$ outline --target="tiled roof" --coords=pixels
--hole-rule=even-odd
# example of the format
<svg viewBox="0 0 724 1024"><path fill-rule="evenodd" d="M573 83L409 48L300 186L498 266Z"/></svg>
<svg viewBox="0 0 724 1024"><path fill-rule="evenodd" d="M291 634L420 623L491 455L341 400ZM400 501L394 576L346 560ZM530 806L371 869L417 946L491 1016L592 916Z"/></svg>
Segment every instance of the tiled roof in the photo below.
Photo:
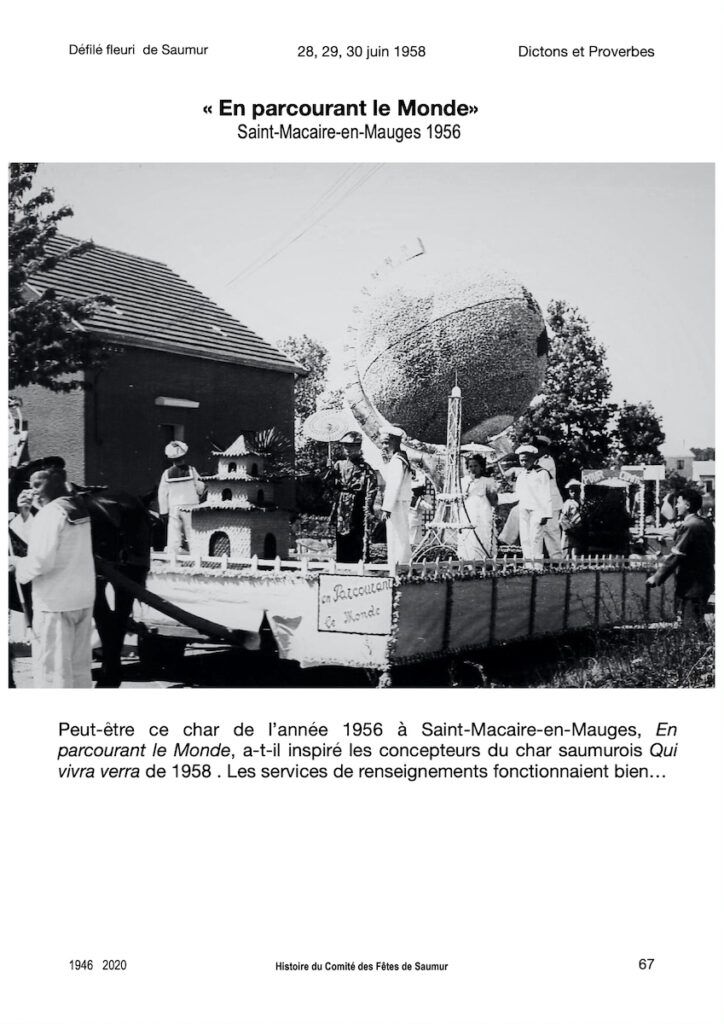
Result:
<svg viewBox="0 0 724 1024"><path fill-rule="evenodd" d="M207 511L216 511L255 512L262 512L275 511L278 507L274 505L257 505L240 499L226 501L214 502L205 501L192 506L180 506L181 510L193 513Z"/></svg>
<svg viewBox="0 0 724 1024"><path fill-rule="evenodd" d="M83 297L103 293L111 295L115 301L115 307L100 307L96 315L84 325L105 340L113 340L138 347L165 350L217 361L263 367L288 373L305 372L283 353L240 322L162 263L95 244L93 249L80 256L61 262L51 271L34 275L29 283L37 290L52 288L61 296ZM78 240L58 234L48 245L48 252L55 256L76 244Z"/></svg>
<svg viewBox="0 0 724 1024"><path fill-rule="evenodd" d="M203 481L222 482L226 480L249 483L253 483L274 482L274 481L288 478L280 475L274 476L252 476L237 472L238 473L204 475L200 477Z"/></svg>

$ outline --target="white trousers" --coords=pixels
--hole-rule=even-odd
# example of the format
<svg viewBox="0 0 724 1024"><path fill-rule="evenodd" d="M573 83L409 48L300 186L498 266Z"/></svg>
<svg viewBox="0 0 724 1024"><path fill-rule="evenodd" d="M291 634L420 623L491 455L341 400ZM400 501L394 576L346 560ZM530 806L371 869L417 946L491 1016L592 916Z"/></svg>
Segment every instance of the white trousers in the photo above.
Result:
<svg viewBox="0 0 724 1024"><path fill-rule="evenodd" d="M184 546L189 547L188 542L190 531L190 526L191 516L190 512L182 511L175 509L171 509L169 513L167 543L166 551L169 553L178 553L184 551Z"/></svg>
<svg viewBox="0 0 724 1024"><path fill-rule="evenodd" d="M559 521L560 515L560 510L554 510L548 521L542 528L543 541L548 558L554 561L562 561L564 557L562 546L562 539Z"/></svg>
<svg viewBox="0 0 724 1024"><path fill-rule="evenodd" d="M520 541L523 557L526 564L534 564L542 567L543 559L543 532L544 528L540 521L541 517L539 511L526 509L519 507L519 523Z"/></svg>
<svg viewBox="0 0 724 1024"><path fill-rule="evenodd" d="M60 612L40 611L36 609L33 614L33 687L38 688L92 688L91 663L92 608Z"/></svg>
<svg viewBox="0 0 724 1024"><path fill-rule="evenodd" d="M498 539L501 544L512 545L518 541L519 535L519 507L516 503L511 509Z"/></svg>
<svg viewBox="0 0 724 1024"><path fill-rule="evenodd" d="M395 564L409 564L411 560L411 550L409 524L409 502L395 502L389 518L386 523L386 534L389 571L394 572Z"/></svg>

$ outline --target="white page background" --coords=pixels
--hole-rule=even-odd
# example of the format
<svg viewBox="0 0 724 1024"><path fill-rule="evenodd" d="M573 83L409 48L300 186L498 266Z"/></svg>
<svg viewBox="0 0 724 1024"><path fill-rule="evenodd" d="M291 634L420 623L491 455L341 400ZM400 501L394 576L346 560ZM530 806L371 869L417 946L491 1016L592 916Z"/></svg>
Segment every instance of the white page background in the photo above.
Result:
<svg viewBox="0 0 724 1024"><path fill-rule="evenodd" d="M232 1024L328 1024L463 1022L516 1024L720 1024L724 1008L721 992L722 700L716 691L180 691L96 692L0 691L0 750L3 800L1 1024ZM717 161L721 154L721 33L715 4L619 3L369 4L358 8L281 4L261 10L250 5L40 4L13 12L6 39L4 160L82 161ZM413 783L72 783L56 778L57 721L183 724L205 722L325 721L383 720L392 732L398 721L504 721L678 724L681 752L666 781L565 784ZM220 96L247 100L460 99L482 107L458 143L241 145L228 121L200 114ZM425 43L432 54L423 63L302 62L295 57L297 43ZM446 974L298 974L274 972L276 960L445 960ZM208 43L214 54L195 63L176 58L67 58L67 42ZM655 61L520 61L517 44L572 46L592 44L655 46ZM71 957L126 957L124 974L69 972ZM652 972L638 970L640 957L656 957Z"/></svg>

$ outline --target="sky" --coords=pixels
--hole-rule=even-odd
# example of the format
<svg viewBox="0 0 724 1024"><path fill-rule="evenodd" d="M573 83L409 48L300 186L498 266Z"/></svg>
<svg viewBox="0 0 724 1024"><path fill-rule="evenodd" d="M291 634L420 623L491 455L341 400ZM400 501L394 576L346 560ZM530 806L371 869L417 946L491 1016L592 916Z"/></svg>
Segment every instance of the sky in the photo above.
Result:
<svg viewBox="0 0 724 1024"><path fill-rule="evenodd" d="M651 401L664 423L667 455L714 444L714 166L702 164L316 164L47 164L40 167L35 183L54 187L57 203L71 205L75 215L62 223L64 233L163 262L270 342L305 333L322 343L332 354L331 383L339 383L343 342L361 291L373 272L419 238L429 252L466 254L513 273L545 308L552 298L578 306L607 352L615 401Z"/></svg>

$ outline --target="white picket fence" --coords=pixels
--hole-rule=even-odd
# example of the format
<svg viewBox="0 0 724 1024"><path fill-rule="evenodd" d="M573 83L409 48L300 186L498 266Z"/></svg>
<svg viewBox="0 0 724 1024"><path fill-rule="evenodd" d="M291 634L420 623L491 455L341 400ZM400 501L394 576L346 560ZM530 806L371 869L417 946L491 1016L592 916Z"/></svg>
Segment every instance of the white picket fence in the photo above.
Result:
<svg viewBox="0 0 724 1024"><path fill-rule="evenodd" d="M252 556L248 559L230 558L227 554L217 557L178 553L152 552L152 567L172 569L176 567L202 570L207 569L223 571L236 570L251 572L282 572L369 575L389 575L387 563L338 563L333 559L313 559L306 556L285 560L278 556L271 561ZM506 575L516 566L524 568L521 555L505 554L499 559L480 561L460 561L452 558L428 560L396 565L394 574L402 578L435 577L443 573L457 572L475 575ZM558 568L577 570L586 569L595 570L599 569L634 568L648 569L656 566L656 559L633 558L610 555L596 555L563 562L543 561L543 570Z"/></svg>

